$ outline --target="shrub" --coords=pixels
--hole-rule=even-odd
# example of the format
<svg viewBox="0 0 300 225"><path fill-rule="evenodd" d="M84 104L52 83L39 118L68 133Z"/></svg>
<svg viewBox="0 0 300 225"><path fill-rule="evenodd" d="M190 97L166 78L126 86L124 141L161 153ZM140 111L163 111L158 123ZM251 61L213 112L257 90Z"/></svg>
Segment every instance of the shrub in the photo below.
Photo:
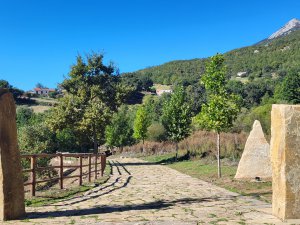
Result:
<svg viewBox="0 0 300 225"><path fill-rule="evenodd" d="M147 133L147 140L151 141L155 141L160 142L164 140L165 140L166 136L166 131L163 125L157 122L153 122L148 128Z"/></svg>

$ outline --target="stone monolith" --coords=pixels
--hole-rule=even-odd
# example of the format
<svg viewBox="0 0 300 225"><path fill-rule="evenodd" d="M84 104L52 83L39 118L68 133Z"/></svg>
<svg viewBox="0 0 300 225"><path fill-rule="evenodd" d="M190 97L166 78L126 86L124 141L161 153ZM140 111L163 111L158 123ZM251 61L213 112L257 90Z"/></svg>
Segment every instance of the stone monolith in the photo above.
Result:
<svg viewBox="0 0 300 225"><path fill-rule="evenodd" d="M300 105L272 105L271 122L271 155L273 174L272 186L273 190L272 202L273 214L281 219L300 219Z"/></svg>
<svg viewBox="0 0 300 225"><path fill-rule="evenodd" d="M272 176L271 162L270 155L270 147L264 135L260 122L257 120L254 121L253 127L247 140L245 146L242 156L239 163L237 171L235 177L237 179L251 180L255 179L271 180Z"/></svg>
<svg viewBox="0 0 300 225"><path fill-rule="evenodd" d="M21 218L25 215L24 196L24 190L22 172L20 157L20 153L18 149L17 142L16 114L16 110L14 100L11 93L4 89L0 89L0 220L6 220L17 219Z"/></svg>

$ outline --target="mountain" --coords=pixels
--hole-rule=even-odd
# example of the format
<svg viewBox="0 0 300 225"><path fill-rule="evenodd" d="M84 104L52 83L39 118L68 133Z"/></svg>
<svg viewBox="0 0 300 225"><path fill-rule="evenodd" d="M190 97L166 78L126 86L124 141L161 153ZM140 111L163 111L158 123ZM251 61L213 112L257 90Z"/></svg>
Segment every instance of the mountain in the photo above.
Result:
<svg viewBox="0 0 300 225"><path fill-rule="evenodd" d="M294 19L291 20L287 23L280 29L271 35L268 39L269 40L280 37L287 35L294 31L299 30L300 30L300 22L299 20L294 18Z"/></svg>
<svg viewBox="0 0 300 225"><path fill-rule="evenodd" d="M228 76L234 77L238 77L238 74L245 74L248 79L252 80L258 78L269 78L283 76L290 70L300 68L300 35L299 20L293 19L282 28L271 36L270 39L266 39L266 40L254 45L233 50L224 54L226 63L228 70ZM141 79L141 77L148 77L152 79L154 83L164 84L169 85L178 82L183 82L187 84L193 84L199 81L200 76L204 73L207 59L202 59L197 59L172 61L158 66L154 66L131 73L122 74L125 78L127 77Z"/></svg>

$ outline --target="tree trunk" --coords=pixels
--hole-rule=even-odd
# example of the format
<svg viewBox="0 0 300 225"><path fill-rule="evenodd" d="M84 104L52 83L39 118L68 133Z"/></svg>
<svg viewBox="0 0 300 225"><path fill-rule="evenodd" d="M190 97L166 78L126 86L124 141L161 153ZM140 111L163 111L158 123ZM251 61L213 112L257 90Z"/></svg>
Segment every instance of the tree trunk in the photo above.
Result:
<svg viewBox="0 0 300 225"><path fill-rule="evenodd" d="M145 152L144 145L144 139L142 139L142 152L144 153Z"/></svg>
<svg viewBox="0 0 300 225"><path fill-rule="evenodd" d="M238 151L238 146L237 133L234 133L235 146L233 156L234 161L236 157L236 153L238 152L237 149Z"/></svg>
<svg viewBox="0 0 300 225"><path fill-rule="evenodd" d="M221 178L221 166L220 151L220 134L221 133L217 132L217 153L218 169L218 178Z"/></svg>
<svg viewBox="0 0 300 225"><path fill-rule="evenodd" d="M176 142L175 145L175 149L176 153L175 157L175 161L177 161L178 157L178 142Z"/></svg>
<svg viewBox="0 0 300 225"><path fill-rule="evenodd" d="M94 146L94 152L97 153L98 151L98 149L97 138L95 125L93 123L93 140L94 144L93 142Z"/></svg>

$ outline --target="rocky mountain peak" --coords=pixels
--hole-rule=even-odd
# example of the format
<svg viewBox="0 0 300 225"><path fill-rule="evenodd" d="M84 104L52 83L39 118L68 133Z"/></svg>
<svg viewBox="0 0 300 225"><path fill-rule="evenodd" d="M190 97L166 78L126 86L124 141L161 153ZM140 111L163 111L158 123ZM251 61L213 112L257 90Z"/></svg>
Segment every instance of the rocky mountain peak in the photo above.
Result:
<svg viewBox="0 0 300 225"><path fill-rule="evenodd" d="M300 30L300 20L299 20L295 18L291 20L280 29L274 33L268 38L269 40L279 37L287 35L292 32L296 30Z"/></svg>

